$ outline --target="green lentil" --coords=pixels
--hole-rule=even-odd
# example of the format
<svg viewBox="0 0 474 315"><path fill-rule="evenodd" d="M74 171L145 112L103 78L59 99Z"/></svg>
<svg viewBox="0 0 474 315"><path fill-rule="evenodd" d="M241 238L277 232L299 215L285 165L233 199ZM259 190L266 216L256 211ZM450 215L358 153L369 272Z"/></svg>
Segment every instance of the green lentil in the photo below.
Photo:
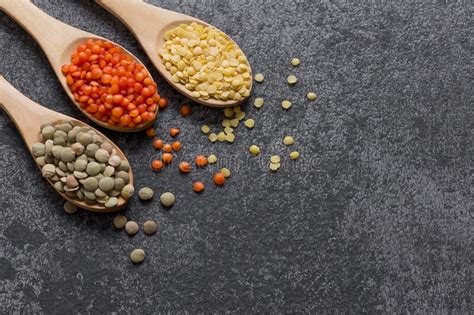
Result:
<svg viewBox="0 0 474 315"><path fill-rule="evenodd" d="M140 199L145 201L148 200L152 199L154 193L152 189L148 187L144 187L140 189L138 193Z"/></svg>
<svg viewBox="0 0 474 315"><path fill-rule="evenodd" d="M110 197L105 204L105 207L108 208L114 208L118 203L118 199L115 197Z"/></svg>
<svg viewBox="0 0 474 315"><path fill-rule="evenodd" d="M115 184L113 179L110 177L103 177L105 178L100 179L98 184L100 189L105 192L109 192L109 191L113 190Z"/></svg>
<svg viewBox="0 0 474 315"><path fill-rule="evenodd" d="M78 207L70 202L68 201L66 201L63 206L66 213L71 214L73 214L77 212L78 211Z"/></svg>
<svg viewBox="0 0 474 315"><path fill-rule="evenodd" d="M34 143L32 147L32 153L34 157L38 157L43 156L46 154L46 149L45 144L41 143Z"/></svg>
<svg viewBox="0 0 474 315"><path fill-rule="evenodd" d="M114 227L117 229L123 229L125 226L127 222L127 218L125 216L121 215L118 215L114 218L113 223Z"/></svg>
<svg viewBox="0 0 474 315"><path fill-rule="evenodd" d="M94 176L100 173L101 169L100 164L96 162L91 162L87 164L86 171L90 176Z"/></svg>
<svg viewBox="0 0 474 315"><path fill-rule="evenodd" d="M155 221L151 220L148 220L144 222L143 227L144 233L148 235L152 235L152 234L156 233L157 229L157 224Z"/></svg>
<svg viewBox="0 0 474 315"><path fill-rule="evenodd" d="M161 202L163 206L167 207L171 207L175 202L175 195L170 192L164 192L160 197L160 202Z"/></svg>
<svg viewBox="0 0 474 315"><path fill-rule="evenodd" d="M86 148L85 153L88 157L94 157L96 153L99 149L99 147L98 145L94 143L89 143Z"/></svg>
<svg viewBox="0 0 474 315"><path fill-rule="evenodd" d="M138 224L134 221L128 221L125 226L126 233L127 232L129 235L133 235L137 233L139 229L139 228Z"/></svg>
<svg viewBox="0 0 474 315"><path fill-rule="evenodd" d="M132 185L128 184L129 185L125 185L123 189L121 191L121 196L127 199L131 198L133 196L134 192L134 187Z"/></svg>
<svg viewBox="0 0 474 315"><path fill-rule="evenodd" d="M93 177L89 177L87 178L81 182L83 185L85 190L91 192L95 191L98 187L99 183L97 179Z"/></svg>
<svg viewBox="0 0 474 315"><path fill-rule="evenodd" d="M145 253L143 249L134 249L130 254L130 258L133 263L138 263L136 264L143 262L143 261L145 257Z"/></svg>
<svg viewBox="0 0 474 315"><path fill-rule="evenodd" d="M55 165L51 164L45 164L42 168L42 173L43 177L50 178L54 176L55 175L55 171L56 169Z"/></svg>
<svg viewBox="0 0 474 315"><path fill-rule="evenodd" d="M95 154L95 158L98 162L103 163L107 162L110 157L110 153L104 149L98 149Z"/></svg>

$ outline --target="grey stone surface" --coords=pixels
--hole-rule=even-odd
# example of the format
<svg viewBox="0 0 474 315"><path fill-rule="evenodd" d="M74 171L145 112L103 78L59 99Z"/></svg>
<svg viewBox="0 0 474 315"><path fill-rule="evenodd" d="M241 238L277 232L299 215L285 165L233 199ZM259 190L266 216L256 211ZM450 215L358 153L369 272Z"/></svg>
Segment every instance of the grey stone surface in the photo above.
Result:
<svg viewBox="0 0 474 315"><path fill-rule="evenodd" d="M255 72L265 73L266 82L255 86L250 103L258 95L267 98L263 109L246 106L247 115L257 120L255 130L237 129L236 144L210 144L198 130L203 122L216 128L223 116L222 111L194 106L192 116L184 120L178 113L178 106L184 100L152 71L162 94L170 99L171 106L160 114L155 126L165 140L168 127L179 127L184 148L178 159L186 159L195 155L215 153L234 173L223 188L215 188L210 179L215 166L183 176L173 167L154 174L147 165L156 154L145 135L105 132L125 150L135 171L137 188L148 185L158 194L171 190L177 197L176 205L170 210L163 209L157 197L145 204L134 198L124 214L140 223L152 218L160 222L157 234L150 237L140 233L132 238L112 228L113 215L98 215L82 211L70 217L62 209L63 200L42 180L10 118L0 111L0 313L82 313L117 312L125 313L182 312L254 313L383 312L473 311L472 296L473 201L472 196L473 135L472 52L472 4L468 1L346 1L154 0L163 7L199 17L229 33L246 52ZM0 74L33 100L66 114L83 119L64 93L39 46L11 19L2 13L0 17ZM60 20L119 42L152 67L130 32L120 22L91 1L36 1L37 5ZM294 164L286 158L289 150L280 143L284 134L294 135L301 159ZM272 152L284 156L282 170L272 175L265 166ZM142 266L131 265L127 254L139 246L148 254ZM204 179L208 189L200 196L191 192L191 180ZM262 147L262 158L250 157L245 150L252 142ZM284 97L293 100L294 106L286 113L278 105ZM316 103L307 102L304 95L313 88L320 96ZM290 89L284 79L292 72L301 80ZM288 60L297 56L303 61L300 67L292 70Z"/></svg>

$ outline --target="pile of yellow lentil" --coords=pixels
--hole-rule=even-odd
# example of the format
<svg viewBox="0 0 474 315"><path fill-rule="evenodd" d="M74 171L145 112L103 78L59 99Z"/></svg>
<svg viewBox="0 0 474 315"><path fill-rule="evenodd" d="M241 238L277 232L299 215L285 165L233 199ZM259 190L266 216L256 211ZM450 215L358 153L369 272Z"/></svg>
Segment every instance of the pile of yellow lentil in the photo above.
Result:
<svg viewBox="0 0 474 315"><path fill-rule="evenodd" d="M193 97L205 100L210 98L225 101L230 100L239 101L249 96L252 78L250 66L245 56L238 46L221 31L213 27L208 27L194 22L190 24L183 24L166 32L164 37L165 43L159 54L167 70L171 73L173 82L182 84L192 93Z"/></svg>

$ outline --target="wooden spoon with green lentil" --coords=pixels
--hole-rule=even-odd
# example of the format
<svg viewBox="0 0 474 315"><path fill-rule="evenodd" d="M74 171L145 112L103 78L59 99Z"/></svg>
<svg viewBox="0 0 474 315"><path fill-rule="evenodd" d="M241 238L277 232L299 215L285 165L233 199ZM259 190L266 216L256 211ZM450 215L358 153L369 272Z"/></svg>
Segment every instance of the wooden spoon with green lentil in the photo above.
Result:
<svg viewBox="0 0 474 315"><path fill-rule="evenodd" d="M133 174L125 155L113 142L100 132L88 125L73 118L48 109L34 102L17 90L0 75L0 105L14 122L43 175L47 180L63 198L75 205L86 210L96 212L114 212L124 207L133 193ZM98 166L98 171L93 169Z"/></svg>

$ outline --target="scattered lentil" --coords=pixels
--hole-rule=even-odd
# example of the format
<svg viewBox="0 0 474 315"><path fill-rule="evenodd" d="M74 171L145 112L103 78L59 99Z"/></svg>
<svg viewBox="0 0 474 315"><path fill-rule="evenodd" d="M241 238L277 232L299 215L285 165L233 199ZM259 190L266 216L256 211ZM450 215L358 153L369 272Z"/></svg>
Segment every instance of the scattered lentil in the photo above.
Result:
<svg viewBox="0 0 474 315"><path fill-rule="evenodd" d="M215 184L219 186L223 185L225 182L225 175L223 173L219 172L217 173L215 173L213 177L214 181Z"/></svg>
<svg viewBox="0 0 474 315"><path fill-rule="evenodd" d="M145 258L145 253L143 249L134 249L130 254L130 258L133 263L138 263L136 264L143 262L143 261Z"/></svg>
<svg viewBox="0 0 474 315"><path fill-rule="evenodd" d="M310 101L315 101L317 98L317 94L313 92L309 92L307 95L307 99Z"/></svg>
<svg viewBox="0 0 474 315"><path fill-rule="evenodd" d="M295 151L291 152L289 156L290 156L290 159L294 160L298 159L300 155L299 152Z"/></svg>
<svg viewBox="0 0 474 315"><path fill-rule="evenodd" d="M292 105L293 104L289 101L287 100L283 100L285 101L282 101L281 105L283 109L289 109Z"/></svg>
<svg viewBox="0 0 474 315"><path fill-rule="evenodd" d="M201 130L204 134L208 134L210 131L210 130L209 126L205 125L203 125L201 126Z"/></svg>
<svg viewBox="0 0 474 315"><path fill-rule="evenodd" d="M297 83L297 77L293 75L289 75L287 79L287 81L289 85L293 85Z"/></svg>
<svg viewBox="0 0 474 315"><path fill-rule="evenodd" d="M156 134L156 130L152 127L148 128L146 131L146 135L149 137L154 137Z"/></svg>
<svg viewBox="0 0 474 315"><path fill-rule="evenodd" d="M250 129L254 127L255 123L255 121L254 120L250 118L250 119L245 120L244 124L246 127Z"/></svg>
<svg viewBox="0 0 474 315"><path fill-rule="evenodd" d="M170 135L171 137L175 137L180 133L180 129L178 128L170 128Z"/></svg>
<svg viewBox="0 0 474 315"><path fill-rule="evenodd" d="M264 75L260 73L257 73L254 78L256 82L260 83L264 81Z"/></svg>
<svg viewBox="0 0 474 315"><path fill-rule="evenodd" d="M189 105L185 104L181 106L179 112L182 117L186 117L190 115L191 113L191 107Z"/></svg>
<svg viewBox="0 0 474 315"><path fill-rule="evenodd" d="M291 61L291 65L294 67L296 67L300 64L300 60L297 58L293 58Z"/></svg>
<svg viewBox="0 0 474 315"><path fill-rule="evenodd" d="M203 167L207 165L208 161L206 157L202 155L198 155L197 157L196 155L195 162L196 166L201 167Z"/></svg>
<svg viewBox="0 0 474 315"><path fill-rule="evenodd" d="M148 235L152 235L152 234L156 233L157 229L157 224L155 221L151 220L148 220L144 222L143 227L144 233Z"/></svg>
<svg viewBox="0 0 474 315"><path fill-rule="evenodd" d="M259 147L255 145L251 145L249 148L249 152L254 155L258 155L260 153L260 149Z"/></svg>
<svg viewBox="0 0 474 315"><path fill-rule="evenodd" d="M165 153L162 154L162 160L165 164L169 164L171 163L173 159L173 155L170 153L165 152Z"/></svg>
<svg viewBox="0 0 474 315"><path fill-rule="evenodd" d="M193 190L198 193L204 190L204 183L197 181L199 182L194 182L193 185Z"/></svg>
<svg viewBox="0 0 474 315"><path fill-rule="evenodd" d="M191 164L187 162L184 162L184 161L179 164L179 170L183 173L189 173L191 170Z"/></svg>
<svg viewBox="0 0 474 315"><path fill-rule="evenodd" d="M78 207L70 202L68 201L67 200L64 204L64 208L65 212L69 214L73 214L77 212L78 211Z"/></svg>
<svg viewBox="0 0 474 315"><path fill-rule="evenodd" d="M160 197L160 202L161 202L163 206L167 207L171 207L175 202L175 196L170 192L164 192Z"/></svg>
<svg viewBox="0 0 474 315"><path fill-rule="evenodd" d="M155 139L153 142L153 144L154 148L160 150L158 149L162 149L164 144L163 141L164 140L159 139Z"/></svg>
<svg viewBox="0 0 474 315"><path fill-rule="evenodd" d="M210 142L214 142L217 141L218 137L215 133L210 133L212 134L209 134L208 138Z"/></svg>
<svg viewBox="0 0 474 315"><path fill-rule="evenodd" d="M144 187L140 189L138 193L140 199L145 201L148 200L152 199L154 193L152 189L148 187Z"/></svg>
<svg viewBox="0 0 474 315"><path fill-rule="evenodd" d="M295 144L294 143L294 141L293 137L289 136L285 136L283 139L283 143L288 146L291 145Z"/></svg>
<svg viewBox="0 0 474 315"><path fill-rule="evenodd" d="M127 221L125 225L125 231L130 235L134 235L138 232L139 228L139 225L134 221Z"/></svg>
<svg viewBox="0 0 474 315"><path fill-rule="evenodd" d="M231 173L229 169L227 168L223 168L219 171L227 178L230 177Z"/></svg>
<svg viewBox="0 0 474 315"><path fill-rule="evenodd" d="M125 226L127 222L127 218L125 216L121 215L118 215L114 218L113 223L114 227L117 229L123 229Z"/></svg>
<svg viewBox="0 0 474 315"><path fill-rule="evenodd" d="M281 159L279 155L272 155L270 159L271 163L278 164L276 163L280 163Z"/></svg>
<svg viewBox="0 0 474 315"><path fill-rule="evenodd" d="M159 160L153 160L151 164L152 169L156 171L163 169L164 165L163 161Z"/></svg>
<svg viewBox="0 0 474 315"><path fill-rule="evenodd" d="M262 98L256 98L254 102L254 106L257 108L261 108L264 104L264 99Z"/></svg>

